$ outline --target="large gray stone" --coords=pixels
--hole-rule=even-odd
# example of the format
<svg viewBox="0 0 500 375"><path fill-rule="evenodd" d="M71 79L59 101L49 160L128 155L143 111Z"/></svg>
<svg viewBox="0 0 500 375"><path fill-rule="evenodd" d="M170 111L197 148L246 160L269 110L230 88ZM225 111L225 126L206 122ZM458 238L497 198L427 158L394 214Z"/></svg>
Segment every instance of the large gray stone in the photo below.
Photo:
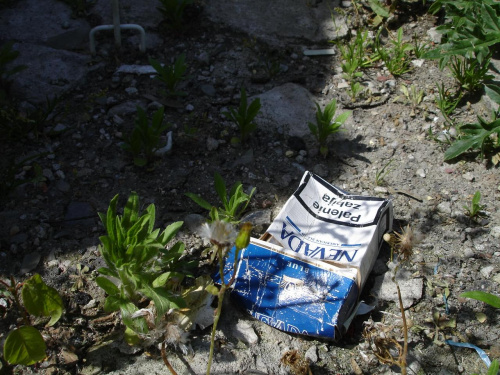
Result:
<svg viewBox="0 0 500 375"><path fill-rule="evenodd" d="M58 50L44 46L25 43L18 43L13 47L21 53L14 63L17 65L23 65L27 68L14 76L12 88L14 95L18 96L32 103L44 103L47 97L53 97L56 95L60 95L72 89L84 80L87 72L87 68L88 56L63 50Z"/></svg>
<svg viewBox="0 0 500 375"><path fill-rule="evenodd" d="M316 109L314 96L306 89L296 84L288 83L249 99L250 101L259 96L261 104L261 112L255 120L261 128L273 129L284 133L287 137L294 136L301 138L310 137L311 133L307 123L314 120Z"/></svg>
<svg viewBox="0 0 500 375"><path fill-rule="evenodd" d="M322 42L344 37L347 33L347 27L344 19L336 13L334 9L339 6L340 1L323 1L316 4L312 1L276 0L272 1L264 0L212 0L206 3L205 11L211 20L218 23L223 23L272 44L282 44L283 37L292 42L299 42L305 39L314 42ZM332 22L332 13L335 20Z"/></svg>
<svg viewBox="0 0 500 375"><path fill-rule="evenodd" d="M36 0L22 0L16 2L12 8L3 9L0 13L0 33L1 39L30 43L43 44L50 44L53 48L76 49L88 46L88 34L90 27L84 19L75 19L71 17L71 11L70 7L61 1L49 0L42 1Z"/></svg>

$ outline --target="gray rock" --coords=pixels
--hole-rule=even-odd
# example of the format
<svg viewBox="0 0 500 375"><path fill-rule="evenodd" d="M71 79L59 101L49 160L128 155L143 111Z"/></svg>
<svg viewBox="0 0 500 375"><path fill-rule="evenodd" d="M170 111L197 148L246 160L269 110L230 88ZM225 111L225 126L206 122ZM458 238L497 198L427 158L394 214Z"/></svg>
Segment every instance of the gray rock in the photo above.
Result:
<svg viewBox="0 0 500 375"><path fill-rule="evenodd" d="M214 86L210 84L203 84L205 85L201 85L200 88L203 93L208 96L215 96L217 92Z"/></svg>
<svg viewBox="0 0 500 375"><path fill-rule="evenodd" d="M253 328L248 322L240 320L238 322L234 328L233 332L233 336L242 341L248 345L253 345L257 343L258 341L258 337Z"/></svg>
<svg viewBox="0 0 500 375"><path fill-rule="evenodd" d="M266 226L270 225L271 221L271 210L267 210L263 209L265 210L259 210L251 212L246 215L242 217L241 222L249 222L254 226L259 226L257 225Z"/></svg>
<svg viewBox="0 0 500 375"><path fill-rule="evenodd" d="M115 72L116 75L118 73L129 74L146 75L157 74L156 70L150 65L121 65Z"/></svg>
<svg viewBox="0 0 500 375"><path fill-rule="evenodd" d="M451 215L452 211L451 203L446 201L438 204L437 208L438 212L443 213L449 215Z"/></svg>
<svg viewBox="0 0 500 375"><path fill-rule="evenodd" d="M490 277L495 268L495 266L493 265L489 265L480 269L480 272L482 276L486 279L490 279Z"/></svg>
<svg viewBox="0 0 500 375"><path fill-rule="evenodd" d="M246 152L238 159L233 162L231 166L232 170L233 169L242 165L249 165L253 163L254 161L254 154L252 149L251 149Z"/></svg>
<svg viewBox="0 0 500 375"><path fill-rule="evenodd" d="M316 164L313 168L313 173L314 173L319 176L325 178L327 178L329 173L328 168L323 164Z"/></svg>
<svg viewBox="0 0 500 375"><path fill-rule="evenodd" d="M191 233L197 234L198 233L201 226L205 221L206 223L206 218L201 215L197 214L189 214L184 217L184 224L188 229Z"/></svg>
<svg viewBox="0 0 500 375"><path fill-rule="evenodd" d="M404 309L408 308L421 299L423 294L423 278L412 278L410 271L403 269L399 269L397 273L397 280L400 288ZM372 291L374 293L378 296L378 298L384 301L390 301L398 303L398 297L396 285L392 278L393 277L392 270L390 270L383 275L376 277Z"/></svg>
<svg viewBox="0 0 500 375"><path fill-rule="evenodd" d="M306 143L313 141L310 130L307 123L314 120L314 116L316 109L314 96L306 89L296 84L288 83L281 86L276 87L269 91L251 98L250 101L258 97L261 103L261 111L256 120L262 128L279 131L278 129L282 128L286 136L303 138Z"/></svg>
<svg viewBox="0 0 500 375"><path fill-rule="evenodd" d="M94 224L94 218L97 217L94 209L89 203L85 202L71 202L68 206L66 211L65 218L65 225L69 226L78 225L90 226Z"/></svg>
<svg viewBox="0 0 500 375"><path fill-rule="evenodd" d="M112 117L113 116L117 115L121 117L126 117L129 115L135 114L137 112L137 108L138 106L144 108L146 105L145 101L141 100L133 100L125 102L116 105L111 108L108 112L108 116Z"/></svg>
<svg viewBox="0 0 500 375"><path fill-rule="evenodd" d="M70 187L71 188L69 183L63 180L58 180L55 185L58 190L63 193L66 193L70 191Z"/></svg>
<svg viewBox="0 0 500 375"><path fill-rule="evenodd" d="M138 94L138 89L134 87L129 87L125 89L125 91L128 95L133 96Z"/></svg>
<svg viewBox="0 0 500 375"><path fill-rule="evenodd" d="M19 96L32 103L45 103L47 97L52 98L57 95L59 96L75 87L84 81L87 71L86 65L90 57L72 52L26 43L20 43L15 45L15 49L19 51L20 55L16 60L16 65L23 65L27 68L13 76L13 80L12 89L14 94Z"/></svg>
<svg viewBox="0 0 500 375"><path fill-rule="evenodd" d="M297 1L278 0L271 2L264 0L244 0L236 2L219 0L214 0L206 3L205 10L209 18L216 23L223 23L257 38L261 38L272 44L282 44L284 39L300 42L305 39L315 42L326 41L341 38L347 36L347 27L344 18L329 10L330 3L325 1L320 2L315 6L308 6L307 2ZM332 15L336 19L332 22Z"/></svg>
<svg viewBox="0 0 500 375"><path fill-rule="evenodd" d="M475 178L473 174L471 172L467 172L463 174L462 177L466 180L470 182L473 182Z"/></svg>
<svg viewBox="0 0 500 375"><path fill-rule="evenodd" d="M38 44L46 43L51 44L53 48L74 49L82 46L83 41L85 46L88 46L88 34L90 27L84 19L75 19L71 18L71 8L62 2L56 1L48 1L26 0L15 2L13 6L3 9L0 15L0 34L3 40L10 40Z"/></svg>
<svg viewBox="0 0 500 375"><path fill-rule="evenodd" d="M429 37L431 42L435 43L436 44L441 44L442 34L436 30L438 28L434 27L427 30L427 34Z"/></svg>
<svg viewBox="0 0 500 375"><path fill-rule="evenodd" d="M307 360L308 358L311 363L316 363L318 360L317 347L314 345L307 350L305 354L305 357Z"/></svg>
<svg viewBox="0 0 500 375"><path fill-rule="evenodd" d="M495 238L500 239L500 226L494 226L496 227L492 227L490 231L490 235Z"/></svg>
<svg viewBox="0 0 500 375"><path fill-rule="evenodd" d="M20 273L24 275L26 273L31 271L36 268L41 258L41 257L40 253L36 252L31 252L33 253L26 254L23 259L21 266Z"/></svg>
<svg viewBox="0 0 500 375"><path fill-rule="evenodd" d="M208 137L206 143L208 152L209 151L213 151L218 149L219 144L218 140L215 139L211 137Z"/></svg>

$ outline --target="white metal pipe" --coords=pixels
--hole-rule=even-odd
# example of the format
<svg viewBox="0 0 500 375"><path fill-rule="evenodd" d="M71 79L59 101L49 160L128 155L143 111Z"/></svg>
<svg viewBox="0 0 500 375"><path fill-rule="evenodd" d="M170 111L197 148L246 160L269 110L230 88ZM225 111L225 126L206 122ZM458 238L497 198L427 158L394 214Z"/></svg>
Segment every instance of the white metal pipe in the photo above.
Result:
<svg viewBox="0 0 500 375"><path fill-rule="evenodd" d="M144 28L139 25L135 24L120 24L119 9L119 0L112 0L113 4L113 25L103 25L97 26L92 29L89 34L90 46L90 51L92 55L96 54L95 38L95 34L99 31L104 30L114 30L115 44L117 48L121 48L121 30L127 29L128 30L137 30L140 34L140 45L139 47L141 52L145 52L146 48L146 34Z"/></svg>

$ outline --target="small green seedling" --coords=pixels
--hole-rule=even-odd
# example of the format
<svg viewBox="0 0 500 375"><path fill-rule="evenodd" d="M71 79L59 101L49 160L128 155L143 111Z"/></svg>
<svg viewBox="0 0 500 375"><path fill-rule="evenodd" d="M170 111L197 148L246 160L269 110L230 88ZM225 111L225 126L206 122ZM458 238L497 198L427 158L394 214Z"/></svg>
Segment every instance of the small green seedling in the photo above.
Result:
<svg viewBox="0 0 500 375"><path fill-rule="evenodd" d="M160 229L154 229L156 215L154 204L149 205L142 215L139 210L139 196L133 192L128 199L122 215L117 214L118 194L112 199L106 214L98 213L107 232L107 236L101 236L99 249L107 265L97 271L104 276L96 277L96 282L108 295L105 301L104 308L106 312L120 311L123 322L128 329L126 335L130 337L149 333L151 326L158 327L169 310L182 308L186 306L185 302L180 293L180 284L185 276L190 276L189 269L196 264L181 259L185 246L182 242L178 242L168 249L166 247L184 223L180 222L171 223L160 234ZM151 317L147 320L145 316L138 313L144 298L154 302L154 309Z"/></svg>
<svg viewBox="0 0 500 375"><path fill-rule="evenodd" d="M212 205L198 195L191 193L184 194L202 207L210 211L210 216L212 221L220 220L232 223L237 223L246 209L256 189L254 186L248 195L243 190L242 184L238 181L233 185L228 194L224 180L218 173L215 173L214 179L215 189L222 203L223 207L218 208Z"/></svg>
<svg viewBox="0 0 500 375"><path fill-rule="evenodd" d="M260 98L255 99L248 105L247 95L245 90L242 86L241 91L240 104L237 111L236 109L232 108L222 114L228 119L232 121L238 126L240 133L240 137L233 140L234 143L245 143L252 132L256 130L257 125L254 121L255 117L259 114L261 107Z"/></svg>
<svg viewBox="0 0 500 375"><path fill-rule="evenodd" d="M389 172L391 172L393 168L389 168L394 159L390 159L389 162L384 165L381 169L376 171L376 173L375 182L376 186L381 186L385 185L385 178Z"/></svg>
<svg viewBox="0 0 500 375"><path fill-rule="evenodd" d="M122 146L123 149L131 153L134 159L134 164L138 166L144 166L150 163L155 158L157 151L164 147L161 142L162 133L170 127L170 124L164 122L164 107L162 107L154 113L150 122L144 109L137 107L137 117L135 122L135 126L130 136L126 138Z"/></svg>
<svg viewBox="0 0 500 375"><path fill-rule="evenodd" d="M376 50L380 57L384 62L388 70L395 76L399 76L409 71L410 71L410 53L413 48L411 44L403 41L403 29L399 27L396 38L390 40L390 45L382 46L380 41L380 37L382 29L381 28L377 35L375 45Z"/></svg>
<svg viewBox="0 0 500 375"><path fill-rule="evenodd" d="M326 157L328 153L327 139L330 135L340 131L340 128L345 122L352 112L349 111L345 112L334 118L337 107L337 103L335 99L325 107L324 111L322 111L318 103L315 103L317 108L316 115L316 124L309 122L308 125L311 132L318 141L319 143L319 150L322 156Z"/></svg>
<svg viewBox="0 0 500 375"><path fill-rule="evenodd" d="M157 8L161 13L166 21L168 26L173 29L180 29L182 25L184 18L184 12L188 6L194 3L194 0L160 0L161 6Z"/></svg>
<svg viewBox="0 0 500 375"><path fill-rule="evenodd" d="M177 90L178 85L186 78L185 74L187 70L187 66L185 62L185 54L181 54L176 58L175 62L171 65L161 65L158 61L151 58L149 62L158 74L155 78L161 82L166 85L167 91L162 92L166 96L185 96L188 94L186 92Z"/></svg>
<svg viewBox="0 0 500 375"><path fill-rule="evenodd" d="M23 283L16 283L13 277L10 278L10 282L0 280L0 295L13 302L16 306L22 318L21 325L9 332L5 340L3 351L4 359L11 364L31 365L41 361L46 357L46 344L40 332L31 324L29 315L44 317L51 317L46 327L54 325L60 318L64 310L64 306L61 298L55 289L45 284L39 274L35 274ZM20 296L19 291L22 287Z"/></svg>
<svg viewBox="0 0 500 375"><path fill-rule="evenodd" d="M445 124L449 127L454 125L454 123L450 116L456 108L463 96L461 90L458 94L454 94L447 89L445 89L443 82L441 85L437 84L438 97L436 99L436 103L441 113L445 119Z"/></svg>
<svg viewBox="0 0 500 375"><path fill-rule="evenodd" d="M470 207L465 205L462 207L466 210L466 214L469 218L473 219L484 215L485 214L481 211L483 210L485 206L480 204L481 196L481 195L480 191L476 191L476 192L473 197L471 203Z"/></svg>
<svg viewBox="0 0 500 375"><path fill-rule="evenodd" d="M476 58L466 58L455 56L452 57L448 64L448 67L452 75L459 84L462 89L472 93L477 92L478 90L483 88L483 83L488 80L489 80L495 77L488 73L490 64L491 54L489 54L480 64Z"/></svg>

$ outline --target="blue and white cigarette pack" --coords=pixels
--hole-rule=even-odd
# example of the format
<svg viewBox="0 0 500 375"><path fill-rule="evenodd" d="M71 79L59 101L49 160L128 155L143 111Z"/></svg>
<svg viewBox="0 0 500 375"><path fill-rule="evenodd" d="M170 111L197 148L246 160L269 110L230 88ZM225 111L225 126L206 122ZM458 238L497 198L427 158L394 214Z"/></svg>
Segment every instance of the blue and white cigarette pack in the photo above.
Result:
<svg viewBox="0 0 500 375"><path fill-rule="evenodd" d="M261 239L251 239L250 245L239 253L232 295L256 318L280 330L308 335L335 339L344 329L344 324L355 311L360 292L374 264L383 240L383 234L392 229L393 212L391 200L374 197L351 195L311 173L306 171L297 190L289 199ZM233 275L234 249L230 253L224 269L224 278L227 282Z"/></svg>

